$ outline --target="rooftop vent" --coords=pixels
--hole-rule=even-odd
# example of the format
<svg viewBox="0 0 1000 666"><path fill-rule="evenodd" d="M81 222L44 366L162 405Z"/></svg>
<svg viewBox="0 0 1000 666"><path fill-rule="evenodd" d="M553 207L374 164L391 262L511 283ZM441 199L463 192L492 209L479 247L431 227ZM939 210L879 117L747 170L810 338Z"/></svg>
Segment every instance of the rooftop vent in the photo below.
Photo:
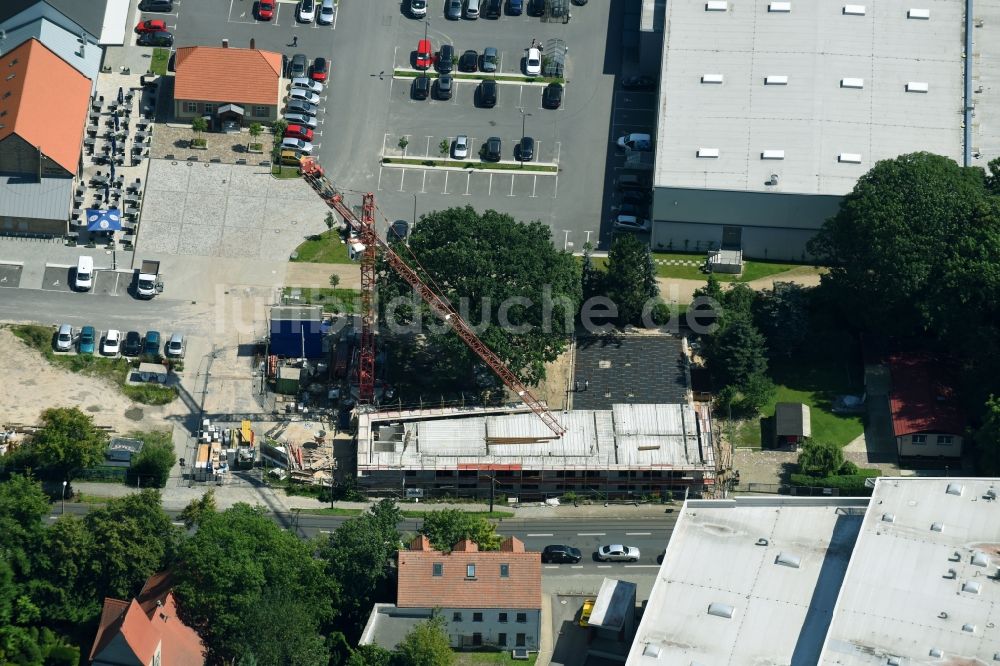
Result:
<svg viewBox="0 0 1000 666"><path fill-rule="evenodd" d="M890 666L900 666L901 662L900 657L894 656L888 656L886 663Z"/></svg>
<svg viewBox="0 0 1000 666"><path fill-rule="evenodd" d="M861 154L851 153L840 153L838 156L838 162L845 163L860 164L862 160Z"/></svg>
<svg viewBox="0 0 1000 666"><path fill-rule="evenodd" d="M949 561L957 562L961 561L961 555L958 551L954 551L952 555L948 557Z"/></svg>
<svg viewBox="0 0 1000 666"><path fill-rule="evenodd" d="M845 88L862 89L864 86L864 78L843 78L840 82L840 87Z"/></svg>
<svg viewBox="0 0 1000 666"><path fill-rule="evenodd" d="M765 85L788 85L788 75L773 75L771 76L765 76Z"/></svg>
<svg viewBox="0 0 1000 666"><path fill-rule="evenodd" d="M771 2L768 7L768 11L778 13L791 11L791 2L787 2L783 1L779 2Z"/></svg>
<svg viewBox="0 0 1000 666"><path fill-rule="evenodd" d="M964 488L962 484L952 482L948 484L946 488L946 493L951 495L960 496L963 494Z"/></svg>
<svg viewBox="0 0 1000 666"><path fill-rule="evenodd" d="M762 537L763 538L758 538L755 545L760 546L766 546L770 543L767 539Z"/></svg>
<svg viewBox="0 0 1000 666"><path fill-rule="evenodd" d="M894 514L890 513L884 513L882 516L881 520L884 522L892 523L896 520Z"/></svg>
<svg viewBox="0 0 1000 666"><path fill-rule="evenodd" d="M862 16L866 14L866 9L865 5L848 4L843 6L843 15L858 15Z"/></svg>
<svg viewBox="0 0 1000 666"><path fill-rule="evenodd" d="M776 557L775 563L781 565L793 568L800 568L800 557L796 555L782 552Z"/></svg>
<svg viewBox="0 0 1000 666"><path fill-rule="evenodd" d="M906 92L912 92L927 93L929 89L928 82L908 82L906 85Z"/></svg>
<svg viewBox="0 0 1000 666"><path fill-rule="evenodd" d="M981 552L975 552L971 558L971 564L981 567L987 567L989 564L989 557L985 553Z"/></svg>
<svg viewBox="0 0 1000 666"><path fill-rule="evenodd" d="M975 624L967 623L962 625L962 631L970 633L975 633L976 628Z"/></svg>
<svg viewBox="0 0 1000 666"><path fill-rule="evenodd" d="M6 78L7 81L9 81L15 78L16 77L16 73L10 73Z"/></svg>
<svg viewBox="0 0 1000 666"><path fill-rule="evenodd" d="M784 150L770 149L762 151L761 156L762 160L784 160Z"/></svg>
<svg viewBox="0 0 1000 666"><path fill-rule="evenodd" d="M702 158L718 158L720 153L719 148L700 148L697 152L697 157Z"/></svg>
<svg viewBox="0 0 1000 666"><path fill-rule="evenodd" d="M930 10L925 8L912 8L908 10L907 17L910 19L921 19L928 20L930 17Z"/></svg>
<svg viewBox="0 0 1000 666"><path fill-rule="evenodd" d="M705 11L720 11L725 12L728 8L728 2L725 0L707 0L705 7Z"/></svg>
<svg viewBox="0 0 1000 666"><path fill-rule="evenodd" d="M708 608L708 614L728 619L733 617L734 610L733 606L716 602L711 602Z"/></svg>
<svg viewBox="0 0 1000 666"><path fill-rule="evenodd" d="M779 181L779 176L776 174L771 174L769 180L764 184L771 186L776 186Z"/></svg>
<svg viewBox="0 0 1000 666"><path fill-rule="evenodd" d="M930 529L932 531L939 532L943 532L944 528L944 524L939 522L935 522L931 524Z"/></svg>
<svg viewBox="0 0 1000 666"><path fill-rule="evenodd" d="M721 74L704 74L701 78L701 82L704 84L721 84L724 80L724 76Z"/></svg>
<svg viewBox="0 0 1000 666"><path fill-rule="evenodd" d="M968 593L975 594L979 594L981 591L981 583L976 581L966 581L962 586L961 590Z"/></svg>
<svg viewBox="0 0 1000 666"><path fill-rule="evenodd" d="M941 649L937 648L931 648L929 652L929 656L939 658L943 656L943 652Z"/></svg>
<svg viewBox="0 0 1000 666"><path fill-rule="evenodd" d="M951 580L952 579L956 579L957 577L957 573L955 569L951 568L949 568L943 578Z"/></svg>
<svg viewBox="0 0 1000 666"><path fill-rule="evenodd" d="M652 643L647 643L643 650L643 656L658 658L660 655L662 649L660 645Z"/></svg>

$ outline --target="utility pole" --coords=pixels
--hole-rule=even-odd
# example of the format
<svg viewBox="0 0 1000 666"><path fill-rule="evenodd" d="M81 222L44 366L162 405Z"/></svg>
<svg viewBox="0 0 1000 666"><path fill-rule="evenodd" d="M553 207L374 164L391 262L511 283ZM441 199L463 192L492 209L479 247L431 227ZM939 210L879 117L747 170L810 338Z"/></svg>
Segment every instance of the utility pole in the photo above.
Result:
<svg viewBox="0 0 1000 666"><path fill-rule="evenodd" d="M62 483L61 509L61 514L64 515L65 513L65 496L68 483L65 479Z"/></svg>

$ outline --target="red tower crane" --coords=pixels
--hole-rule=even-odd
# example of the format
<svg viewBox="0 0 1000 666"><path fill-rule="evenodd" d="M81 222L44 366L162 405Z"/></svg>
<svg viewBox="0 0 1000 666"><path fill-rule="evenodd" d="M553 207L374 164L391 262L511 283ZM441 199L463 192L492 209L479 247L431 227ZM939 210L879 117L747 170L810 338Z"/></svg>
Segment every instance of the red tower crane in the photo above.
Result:
<svg viewBox="0 0 1000 666"><path fill-rule="evenodd" d="M565 429L548 409L490 348L486 346L448 301L425 283L414 269L410 266L384 241L378 237L375 228L375 202L373 193L363 194L362 215L360 220L343 202L343 197L325 176L322 167L312 158L305 158L301 164L302 172L327 204L336 211L357 234L365 248L361 260L361 281L362 327L358 374L359 384L359 401L363 404L374 403L375 361L375 261L377 248L390 266L413 288L438 316L444 320L463 341L545 424L559 438L565 433Z"/></svg>

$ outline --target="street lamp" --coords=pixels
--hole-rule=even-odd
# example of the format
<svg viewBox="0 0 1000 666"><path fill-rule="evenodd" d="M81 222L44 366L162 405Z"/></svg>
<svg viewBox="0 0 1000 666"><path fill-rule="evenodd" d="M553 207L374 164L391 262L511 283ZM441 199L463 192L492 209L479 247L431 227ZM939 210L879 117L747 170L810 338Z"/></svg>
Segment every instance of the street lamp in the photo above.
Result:
<svg viewBox="0 0 1000 666"><path fill-rule="evenodd" d="M522 126L521 143L518 156L520 163L520 168L524 168L524 161L523 156L520 151L522 150L524 145L525 131L525 127L526 117L533 115L530 113L526 113L523 107L518 108L522 116Z"/></svg>
<svg viewBox="0 0 1000 666"><path fill-rule="evenodd" d="M61 514L64 515L65 513L65 496L68 483L65 479L62 483L61 507Z"/></svg>
<svg viewBox="0 0 1000 666"><path fill-rule="evenodd" d="M425 19L424 21L425 29L424 40L426 41L428 38L428 33L429 23L430 23L429 19Z"/></svg>

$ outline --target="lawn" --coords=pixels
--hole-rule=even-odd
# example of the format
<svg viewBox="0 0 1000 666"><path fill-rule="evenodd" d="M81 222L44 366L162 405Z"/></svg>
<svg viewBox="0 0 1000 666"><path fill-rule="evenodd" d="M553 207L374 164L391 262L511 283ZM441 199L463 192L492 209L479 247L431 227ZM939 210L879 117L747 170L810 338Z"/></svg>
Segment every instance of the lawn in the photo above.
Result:
<svg viewBox="0 0 1000 666"><path fill-rule="evenodd" d="M272 165L271 174L275 177L281 179L292 179L300 177L299 167L292 166Z"/></svg>
<svg viewBox="0 0 1000 666"><path fill-rule="evenodd" d="M129 361L123 358L113 359L94 355L68 354L56 354L52 347L54 328L36 325L16 325L11 327L12 333L28 345L41 353L50 364L69 371L103 379L117 387L121 393L133 401L149 405L160 405L169 403L177 397L176 389L155 385L129 385L125 383Z"/></svg>
<svg viewBox="0 0 1000 666"><path fill-rule="evenodd" d="M300 296L297 302L305 304L323 305L330 311L336 313L354 314L360 312L360 290L340 288L284 287L283 294L286 298L290 296L292 291L296 290L300 292Z"/></svg>
<svg viewBox="0 0 1000 666"><path fill-rule="evenodd" d="M455 651L456 659L456 666L511 666L522 665L533 666L536 662L537 654L530 654L528 660L514 660L511 656L510 650L500 652L492 651L473 652Z"/></svg>
<svg viewBox="0 0 1000 666"><path fill-rule="evenodd" d="M706 258L706 253L653 252L653 261L682 261L692 264L668 264L656 263L657 277L705 281L708 275L700 269ZM795 264L756 260L745 260L743 272L739 275L716 273L715 277L720 282L747 282L782 273L803 266L803 264ZM605 271L607 261L605 257L593 257L594 266Z"/></svg>
<svg viewBox="0 0 1000 666"><path fill-rule="evenodd" d="M170 54L170 49L164 48L154 48L149 69L150 73L163 76L166 75Z"/></svg>
<svg viewBox="0 0 1000 666"><path fill-rule="evenodd" d="M342 241L338 232L333 230L311 237L296 248L291 261L314 263L329 263L346 264L353 263L348 255L347 245Z"/></svg>

